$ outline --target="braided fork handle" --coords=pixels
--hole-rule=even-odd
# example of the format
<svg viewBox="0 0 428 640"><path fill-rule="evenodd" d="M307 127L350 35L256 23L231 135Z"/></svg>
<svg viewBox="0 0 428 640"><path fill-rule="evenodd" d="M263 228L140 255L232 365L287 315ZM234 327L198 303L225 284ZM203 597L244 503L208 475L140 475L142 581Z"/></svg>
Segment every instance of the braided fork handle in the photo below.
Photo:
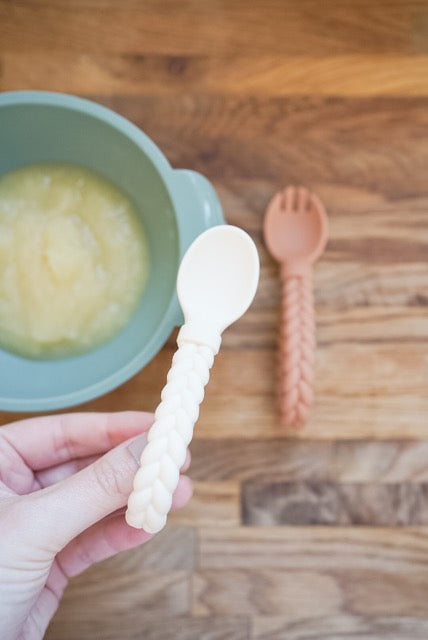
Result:
<svg viewBox="0 0 428 640"><path fill-rule="evenodd" d="M284 268L281 272L282 287L279 364L279 392L281 421L285 426L298 427L304 425L313 399L313 392L312 388L315 346L315 329L314 305L311 270L296 274L287 274Z"/></svg>
<svg viewBox="0 0 428 640"><path fill-rule="evenodd" d="M194 425L199 415L199 405L204 397L204 388L209 379L210 371L216 352L209 346L192 343L179 343L179 347L174 355L171 368L167 377L167 383L161 394L161 401L155 413L155 421L148 434L148 443L141 456L141 465L134 479L133 491L129 498L126 519L129 525L138 528L142 528L149 533L156 533L164 527L171 506L173 494L178 484L180 469L185 461L187 448L192 438Z"/></svg>

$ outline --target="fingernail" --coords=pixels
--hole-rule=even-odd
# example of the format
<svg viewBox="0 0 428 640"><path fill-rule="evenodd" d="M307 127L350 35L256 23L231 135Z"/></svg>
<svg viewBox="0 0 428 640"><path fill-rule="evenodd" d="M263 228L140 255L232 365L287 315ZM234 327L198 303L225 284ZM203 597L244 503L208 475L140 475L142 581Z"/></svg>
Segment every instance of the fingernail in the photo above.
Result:
<svg viewBox="0 0 428 640"><path fill-rule="evenodd" d="M136 437L131 440L127 446L128 450L138 463L140 463L141 454L147 443L147 435L142 435Z"/></svg>

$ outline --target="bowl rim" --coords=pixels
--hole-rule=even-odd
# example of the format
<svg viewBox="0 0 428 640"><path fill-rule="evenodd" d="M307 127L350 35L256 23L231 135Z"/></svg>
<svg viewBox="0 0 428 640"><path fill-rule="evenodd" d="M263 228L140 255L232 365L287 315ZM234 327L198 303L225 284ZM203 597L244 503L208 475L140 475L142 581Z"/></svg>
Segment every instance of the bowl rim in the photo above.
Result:
<svg viewBox="0 0 428 640"><path fill-rule="evenodd" d="M173 179L174 170L160 149L141 129L126 118L107 107L87 99L65 93L33 90L11 91L0 93L0 109L7 106L30 105L40 105L57 107L86 114L111 126L123 134L141 149L150 159L157 171L164 185L172 206L176 221L178 236L178 254L181 246L179 217L175 202ZM0 395L0 410L25 412L48 411L71 407L97 398L108 393L125 382L141 370L154 356L165 342L176 323L178 314L176 294L173 290L164 316L148 342L123 366L93 384L71 392L53 395L37 396L29 398L7 397ZM3 354L13 357L17 356L4 350L0 350Z"/></svg>
<svg viewBox="0 0 428 640"><path fill-rule="evenodd" d="M17 91L9 91L0 93L0 108L8 106L25 105L39 105L60 107L88 114L112 126L120 131L144 150L149 156L160 173L172 168L166 157L159 148L139 127L123 116L111 109L94 101L67 93L36 90L19 90Z"/></svg>

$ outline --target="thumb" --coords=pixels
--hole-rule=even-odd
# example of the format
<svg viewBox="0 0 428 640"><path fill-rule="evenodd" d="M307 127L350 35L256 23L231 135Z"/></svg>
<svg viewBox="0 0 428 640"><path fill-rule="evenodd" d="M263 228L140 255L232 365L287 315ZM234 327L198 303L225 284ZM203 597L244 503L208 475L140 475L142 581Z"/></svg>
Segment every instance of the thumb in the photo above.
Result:
<svg viewBox="0 0 428 640"><path fill-rule="evenodd" d="M138 468L141 453L147 443L147 435L142 435L119 445L87 467L60 482L45 489L30 494L24 498L30 511L26 516L31 519L31 536L33 545L39 543L56 553L83 531L104 517L125 505L132 489L133 479Z"/></svg>

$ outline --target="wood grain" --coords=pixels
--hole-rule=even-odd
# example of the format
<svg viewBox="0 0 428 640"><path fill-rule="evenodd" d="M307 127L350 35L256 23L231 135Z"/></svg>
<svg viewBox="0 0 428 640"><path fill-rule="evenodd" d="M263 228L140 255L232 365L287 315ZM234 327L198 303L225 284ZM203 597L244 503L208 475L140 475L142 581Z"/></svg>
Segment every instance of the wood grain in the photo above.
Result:
<svg viewBox="0 0 428 640"><path fill-rule="evenodd" d="M114 614L108 616L108 624L101 624L96 615L97 610L90 608L82 614L81 608L74 611L75 617L72 624L67 621L71 619L61 612L54 620L47 633L46 640L76 640L76 638L89 638L93 640L158 640L222 640L248 640L250 636L248 619L242 616L215 616L202 618L187 616L173 616L163 617L162 613L155 615L135 607L126 612L126 616Z"/></svg>
<svg viewBox="0 0 428 640"><path fill-rule="evenodd" d="M286 572L292 570L332 570L339 567L343 570L375 570L388 573L402 572L410 574L414 572L424 571L428 561L428 528L338 527L235 527L200 529L199 556L199 568L203 570L220 569L240 569L251 570L280 569Z"/></svg>
<svg viewBox="0 0 428 640"><path fill-rule="evenodd" d="M329 0L321 5L317 0L292 1L270 0L263 2L200 3L194 0L170 0L160 3L155 0L127 0L119 5L113 0L79 0L71 5L63 0L21 0L13 3L2 0L0 16L2 46L5 50L92 51L151 53L175 55L188 54L199 55L221 53L226 56L248 50L254 55L269 53L281 55L292 54L306 54L309 50L315 55L360 51L377 52L422 53L428 50L425 36L428 28L425 1L411 0L403 3L390 0L374 3L367 0L338 2ZM36 28L43 16L44 29ZM169 28L173 24L173 33Z"/></svg>
<svg viewBox="0 0 428 640"><path fill-rule="evenodd" d="M161 532L151 541L150 545L140 547L136 552L130 553L123 553L120 557L120 568L124 573L137 564L139 568L148 571L152 569L164 571L174 570L189 571L195 568L196 564L196 556L197 538L195 530L193 528L174 525L166 528ZM116 567L113 560L109 561Z"/></svg>
<svg viewBox="0 0 428 640"><path fill-rule="evenodd" d="M227 446L220 440L215 441L198 439L192 443L192 465L190 470L192 477L200 483L209 479L211 483L238 481L242 482L249 481L263 482L270 481L288 482L302 480L340 482L363 482L397 483L411 481L416 483L428 481L428 441L362 441L358 440L338 441L304 441L283 439L273 440L248 440L228 439Z"/></svg>
<svg viewBox="0 0 428 640"><path fill-rule="evenodd" d="M251 96L261 94L271 96L314 95L338 95L350 97L375 96L428 96L428 55L345 54L331 55L327 52L321 57L305 52L300 55L290 55L284 58L277 55L217 55L159 55L135 53L133 49L127 53L108 52L74 53L59 50L54 57L44 51L32 52L32 66L28 65L28 54L21 51L6 51L0 58L0 87L9 90L18 90L22 88L69 92L77 94L95 93L99 95L122 94L130 95L173 96L180 92Z"/></svg>
<svg viewBox="0 0 428 640"><path fill-rule="evenodd" d="M278 438L284 435L315 439L427 437L428 395L424 392L428 379L428 359L421 345L428 340L428 279L423 261L428 245L425 220L428 201L424 168L428 160L424 136L427 123L427 99L260 99L190 95L172 101L165 97L110 97L102 100L134 120L159 142L177 166L194 166L223 186L224 203L229 220L248 229L257 241L262 261L262 280L254 306L242 321L225 334L223 351L216 361L197 433L206 438ZM305 175L312 175L312 184L325 200L332 224L328 249L316 271L316 292L319 347L315 383L316 403L307 430L297 433L281 430L274 402L276 333L279 299L278 271L262 245L260 229L264 208L272 192L285 180L302 181ZM155 409L173 349L164 351L141 374L112 394L83 407L92 410L113 410L121 407Z"/></svg>
<svg viewBox="0 0 428 640"><path fill-rule="evenodd" d="M239 482L200 482L196 481L193 483L194 493L191 502L184 508L170 514L170 522L175 525L197 527L222 526L228 527L240 525L241 520L241 488ZM193 470L189 472L193 479L194 475Z"/></svg>
<svg viewBox="0 0 428 640"><path fill-rule="evenodd" d="M195 615L226 615L238 610L244 615L288 617L289 621L297 621L310 618L333 617L348 613L357 615L386 616L393 611L397 616L424 617L427 613L428 576L425 571L393 574L374 570L350 570L323 571L311 570L307 571L257 570L235 570L226 568L222 570L209 570L195 573L193 582L194 606L193 611Z"/></svg>
<svg viewBox="0 0 428 640"><path fill-rule="evenodd" d="M263 187L266 205L273 188L282 186L286 182L303 182L316 191L324 184L335 184L371 192L388 200L427 195L423 161L428 157L424 135L428 119L426 98L364 98L346 99L338 97L315 98L306 96L273 98L188 94L172 99L168 96L153 97L123 96L99 97L100 101L134 121L158 143L175 166L191 167L203 172L214 181L227 185L231 180L258 177L251 190ZM260 233L260 220L263 210L253 211L253 219ZM358 228L362 237L370 237L367 227ZM228 214L233 222L238 222L233 210ZM327 201L328 210L334 215ZM381 238L378 247L382 248Z"/></svg>
<svg viewBox="0 0 428 640"><path fill-rule="evenodd" d="M226 349L218 356L195 433L195 438L214 439L250 439L290 437L308 439L330 439L338 437L343 439L368 438L386 439L407 438L425 438L427 434L428 396L424 392L428 378L428 356L417 344L406 343L402 344L345 344L318 346L315 388L316 397L314 408L306 429L302 431L286 430L279 424L274 392L276 362L274 349ZM113 411L123 408L139 410L154 410L159 402L160 394L173 352L164 351L149 366L126 385L107 396L81 406L76 410ZM3 413L0 420L4 423L22 416ZM153 371L164 373L152 376ZM257 377L251 374L257 370Z"/></svg>
<svg viewBox="0 0 428 640"><path fill-rule="evenodd" d="M194 551L191 530L168 529L149 545L119 555L93 567L80 576L72 580L66 590L58 613L47 635L49 639L60 638L93 637L100 638L137 637L133 635L126 636L127 630L138 629L147 616L153 621L154 616L160 619L173 616L184 615L189 612L189 571L193 566ZM101 610L105 611L109 624L101 627L99 614ZM128 626L123 624L123 618L132 615ZM166 624L165 633L170 626Z"/></svg>
<svg viewBox="0 0 428 640"><path fill-rule="evenodd" d="M383 526L428 525L428 484L403 483L397 484L309 482L268 482L264 483L251 481L244 484L242 492L242 524L259 526L264 525L271 526L276 524L295 525L352 525Z"/></svg>
<svg viewBox="0 0 428 640"><path fill-rule="evenodd" d="M166 611L171 616L185 614L189 611L189 575L182 571L146 571L134 569L133 574L120 566L120 555L115 563L105 564L91 569L81 577L74 579L67 588L62 604L62 610L59 617L63 615L69 619L77 619L82 606L82 602L90 602L93 609L86 612L89 618L103 607L112 616L120 616L130 609L137 607L145 610L146 614L152 613L158 616L164 616ZM103 574L108 570L110 581L103 580ZM115 588L110 588L113 583Z"/></svg>
<svg viewBox="0 0 428 640"><path fill-rule="evenodd" d="M359 640L363 638L367 640L410 640L425 640L428 630L428 625L426 620L419 618L392 616L390 615L383 617L342 614L328 617L314 617L303 619L298 621L279 616L272 616L254 617L253 622L253 640L316 640Z"/></svg>
<svg viewBox="0 0 428 640"><path fill-rule="evenodd" d="M0 0L0 90L31 88L77 93L107 105L136 123L160 146L173 166L197 169L211 180L218 191L228 221L246 229L256 241L261 260L261 281L255 302L243 319L225 332L222 351L217 357L193 442L190 474L195 481L195 498L185 510L173 514L169 528L145 546L98 565L72 582L46 637L50 640L261 640L417 640L428 637L428 527L374 526L380 523L422 522L426 515L425 486L428 481L428 181L428 6L426 0L278 0L232 1L162 0ZM278 269L264 249L261 232L264 210L273 193L287 184L303 184L320 195L329 213L331 240L314 273L318 343L314 409L307 428L297 433L280 428L274 399L279 301ZM174 350L175 331L164 347L145 369L115 391L73 410L155 409ZM281 526L296 495L311 517L325 522L326 509L334 522L363 521L368 526ZM0 413L0 425L20 415ZM291 510L291 520L303 523L303 515Z"/></svg>

